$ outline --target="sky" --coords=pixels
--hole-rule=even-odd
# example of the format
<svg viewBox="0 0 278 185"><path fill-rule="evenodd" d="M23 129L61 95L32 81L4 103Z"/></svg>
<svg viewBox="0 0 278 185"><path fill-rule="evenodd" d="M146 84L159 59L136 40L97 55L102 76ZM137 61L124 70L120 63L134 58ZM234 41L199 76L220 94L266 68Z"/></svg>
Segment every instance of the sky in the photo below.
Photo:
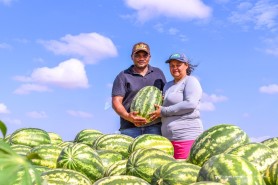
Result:
<svg viewBox="0 0 278 185"><path fill-rule="evenodd" d="M204 128L208 129L219 124L234 124L244 130L253 141L260 141L272 137L278 137L278 0L272 0L120 0L40 0L0 0L0 83L1 87L0 96L0 119L8 126L8 135L20 128L39 128L49 132L54 132L60 135L64 141L72 141L77 133L84 129L96 129L106 134L117 133L119 126L119 117L111 107L111 92L114 79L118 73L127 68L133 63L130 57L133 44L142 41L149 44L151 51L151 65L160 68L165 74L167 81L173 80L165 61L172 53L179 52L184 53L197 67L192 74L198 78L203 88L203 95L201 103L201 116Z"/></svg>

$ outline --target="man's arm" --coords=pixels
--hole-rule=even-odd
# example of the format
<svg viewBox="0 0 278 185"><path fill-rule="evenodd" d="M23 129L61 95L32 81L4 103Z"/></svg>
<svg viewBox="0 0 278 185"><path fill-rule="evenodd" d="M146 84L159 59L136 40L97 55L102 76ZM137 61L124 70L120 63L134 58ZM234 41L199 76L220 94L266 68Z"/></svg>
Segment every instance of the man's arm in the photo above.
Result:
<svg viewBox="0 0 278 185"><path fill-rule="evenodd" d="M128 113L126 109L125 108L122 103L123 101L123 97L121 96L113 96L112 99L112 106L115 111L119 116L128 121L133 123L135 126L139 126L144 124L146 123L146 119L141 117L138 117L136 112L134 112Z"/></svg>

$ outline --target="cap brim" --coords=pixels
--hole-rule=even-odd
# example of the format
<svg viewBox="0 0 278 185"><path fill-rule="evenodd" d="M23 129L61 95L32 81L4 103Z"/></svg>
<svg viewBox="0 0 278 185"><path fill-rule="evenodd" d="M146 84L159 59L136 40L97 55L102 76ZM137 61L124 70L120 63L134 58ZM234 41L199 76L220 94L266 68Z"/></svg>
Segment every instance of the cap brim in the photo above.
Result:
<svg viewBox="0 0 278 185"><path fill-rule="evenodd" d="M164 62L166 63L171 63L169 62L173 59L169 59Z"/></svg>
<svg viewBox="0 0 278 185"><path fill-rule="evenodd" d="M184 63L188 63L189 62L178 59L169 59L165 61L165 63L169 63L173 60L176 60Z"/></svg>
<svg viewBox="0 0 278 185"><path fill-rule="evenodd" d="M146 50L140 49L135 51L134 50L133 54L139 52L139 51L143 51L149 54L150 52Z"/></svg>

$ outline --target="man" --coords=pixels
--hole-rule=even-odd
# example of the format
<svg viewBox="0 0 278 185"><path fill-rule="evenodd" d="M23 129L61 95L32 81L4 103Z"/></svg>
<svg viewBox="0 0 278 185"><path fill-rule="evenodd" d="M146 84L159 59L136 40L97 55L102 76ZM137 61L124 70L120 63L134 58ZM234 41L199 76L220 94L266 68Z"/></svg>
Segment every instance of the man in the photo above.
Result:
<svg viewBox="0 0 278 185"><path fill-rule="evenodd" d="M121 134L128 135L135 138L136 137L143 134L157 134L161 135L161 124L160 119L155 120L148 126L144 126L146 119L138 116L136 112L130 112L130 106L133 99L137 92L141 89L146 86L155 86L162 91L166 81L165 77L163 73L159 68L153 67L149 64L151 57L149 45L143 42L139 42L134 45L132 50L131 59L133 60L133 64L127 69L119 73L115 79L113 84L112 93L112 105L114 110L120 117L120 130Z"/></svg>

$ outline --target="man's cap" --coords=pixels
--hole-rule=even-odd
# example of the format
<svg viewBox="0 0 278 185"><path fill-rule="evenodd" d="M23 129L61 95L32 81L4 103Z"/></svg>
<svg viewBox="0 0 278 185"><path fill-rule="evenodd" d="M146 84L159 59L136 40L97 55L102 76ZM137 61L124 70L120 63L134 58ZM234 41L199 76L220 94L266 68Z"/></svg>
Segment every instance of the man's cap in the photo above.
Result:
<svg viewBox="0 0 278 185"><path fill-rule="evenodd" d="M143 42L139 42L139 43L134 44L132 51L132 55L133 54L139 51L144 51L148 53L149 55L150 53L150 49L148 45L149 44L147 44Z"/></svg>
<svg viewBox="0 0 278 185"><path fill-rule="evenodd" d="M173 53L175 54L171 54L168 60L166 60L166 63L168 63L173 60L177 60L184 63L188 63L189 60L188 59L184 54L180 53Z"/></svg>

